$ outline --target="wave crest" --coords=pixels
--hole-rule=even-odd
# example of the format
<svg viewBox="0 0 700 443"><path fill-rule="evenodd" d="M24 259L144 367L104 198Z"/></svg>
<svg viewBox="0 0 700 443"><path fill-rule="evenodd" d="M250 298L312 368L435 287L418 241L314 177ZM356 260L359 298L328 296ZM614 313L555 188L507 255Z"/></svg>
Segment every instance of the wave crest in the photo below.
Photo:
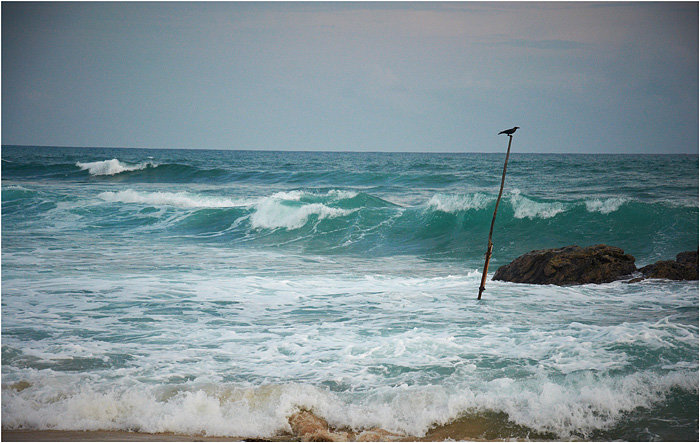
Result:
<svg viewBox="0 0 700 443"><path fill-rule="evenodd" d="M455 194L442 194L441 193L433 195L426 205L431 209L438 211L449 213L456 213L460 211L484 209L492 199L487 195L479 193L463 195Z"/></svg>
<svg viewBox="0 0 700 443"><path fill-rule="evenodd" d="M173 193L171 192L140 192L129 189L124 191L112 192L111 191L100 193L98 197L108 202L133 203L160 206L164 205L169 206L174 206L186 208L218 208L241 207L249 206L253 203L247 200L238 200L221 197L210 197L199 195L195 195L184 192Z"/></svg>
<svg viewBox="0 0 700 443"><path fill-rule="evenodd" d="M114 159L101 161L82 163L84 162L77 162L76 166L83 170L87 170L90 174L94 176L115 175L120 173L145 169L149 167L157 167L158 165L150 161L136 164L129 164L122 162L115 158Z"/></svg>
<svg viewBox="0 0 700 443"><path fill-rule="evenodd" d="M590 212L599 212L603 214L609 214L618 210L621 206L629 201L629 199L624 197L615 197L602 200L598 199L589 200L585 201L586 209Z"/></svg>
<svg viewBox="0 0 700 443"><path fill-rule="evenodd" d="M312 215L317 216L319 220L344 216L348 215L356 210L353 210L330 207L322 203L298 203L303 194L296 194L300 191L293 191L293 193L284 192L275 194L270 197L265 198L255 205L255 211L251 217L251 223L253 228L264 228L271 229L284 228L289 230L298 229L304 226Z"/></svg>
<svg viewBox="0 0 700 443"><path fill-rule="evenodd" d="M532 433L550 433L567 440L581 437L588 439L629 419L629 414L640 408L655 408L671 395L698 395L697 371L678 371L662 375L645 372L616 377L595 377L591 375L558 383L544 377L521 381L509 378L493 379L481 387L401 386L376 391L360 403L346 393L337 393L307 384L291 383L247 387L196 382L190 385L103 386L82 382L79 386L56 382L55 378L40 375L33 383L23 382L21 390L3 384L3 427L7 429L112 430L136 430L149 433L170 432L192 435L227 436L268 438L290 430L287 417L300 409L312 410L334 427L356 430L379 428L409 436L436 437L429 432L436 425L456 424L473 414L505 413L509 423L527 427L514 436L499 432L505 422L491 421L486 423L496 439L511 437L527 438ZM451 437L470 440L476 437L473 430L461 430L454 425Z"/></svg>
<svg viewBox="0 0 700 443"><path fill-rule="evenodd" d="M518 219L528 218L529 219L539 218L544 219L551 218L565 211L566 209L565 205L560 202L537 202L521 195L518 189L511 191L510 201L514 211L514 217Z"/></svg>

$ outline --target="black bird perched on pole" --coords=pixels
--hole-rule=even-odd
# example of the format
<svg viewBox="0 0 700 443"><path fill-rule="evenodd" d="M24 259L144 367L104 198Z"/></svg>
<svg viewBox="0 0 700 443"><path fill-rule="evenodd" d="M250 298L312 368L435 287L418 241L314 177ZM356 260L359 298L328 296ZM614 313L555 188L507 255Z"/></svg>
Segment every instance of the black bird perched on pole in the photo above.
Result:
<svg viewBox="0 0 700 443"><path fill-rule="evenodd" d="M511 135L520 127L516 126L515 127L505 130L501 131L498 135L502 134Z"/></svg>

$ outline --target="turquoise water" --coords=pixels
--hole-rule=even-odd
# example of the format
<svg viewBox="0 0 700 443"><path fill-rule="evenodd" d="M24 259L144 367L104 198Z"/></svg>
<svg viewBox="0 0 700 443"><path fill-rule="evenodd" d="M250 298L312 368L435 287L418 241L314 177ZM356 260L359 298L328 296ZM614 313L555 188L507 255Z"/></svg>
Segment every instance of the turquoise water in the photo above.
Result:
<svg viewBox="0 0 700 443"><path fill-rule="evenodd" d="M535 435L556 439L698 440L698 282L649 281L572 287L534 286L488 281L482 302L475 299L502 168L503 154L412 154L41 148L2 147L2 417L4 429L120 429L263 437L290 429L285 419L299 407L310 408L336 426L360 429L376 426L409 435L424 435L430 427L477 415L505 417L512 424L501 438ZM499 208L490 273L530 249L608 243L635 256L639 267L698 247L698 156L538 155L511 153L504 197ZM504 428L500 417L492 427Z"/></svg>

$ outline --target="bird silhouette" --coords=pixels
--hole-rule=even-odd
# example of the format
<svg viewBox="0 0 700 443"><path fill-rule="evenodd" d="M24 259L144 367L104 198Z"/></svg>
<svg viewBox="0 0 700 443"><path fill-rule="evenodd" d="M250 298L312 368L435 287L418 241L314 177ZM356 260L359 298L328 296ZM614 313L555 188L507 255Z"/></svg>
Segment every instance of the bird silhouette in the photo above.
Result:
<svg viewBox="0 0 700 443"><path fill-rule="evenodd" d="M505 134L510 136L520 127L516 126L515 127L505 130L501 131L498 135L503 134Z"/></svg>

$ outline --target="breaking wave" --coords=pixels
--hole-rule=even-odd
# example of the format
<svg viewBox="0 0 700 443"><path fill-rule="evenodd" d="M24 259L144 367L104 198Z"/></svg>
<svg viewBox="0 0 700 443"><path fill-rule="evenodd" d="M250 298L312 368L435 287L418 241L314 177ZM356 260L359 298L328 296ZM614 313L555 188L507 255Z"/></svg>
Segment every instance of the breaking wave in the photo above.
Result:
<svg viewBox="0 0 700 443"><path fill-rule="evenodd" d="M242 207L250 206L252 203L247 200L239 200L222 197L212 197L188 193L189 192L142 192L129 189L129 190L114 192L110 191L101 193L97 197L108 202L131 203L159 206L172 206L186 208L219 208Z"/></svg>
<svg viewBox="0 0 700 443"><path fill-rule="evenodd" d="M262 199L255 207L255 212L252 214L251 221L253 228L267 228L271 229L280 228L285 228L291 230L303 227L308 221L310 216L315 215L319 220L344 216L351 214L354 210L349 210L337 208L333 208L321 203L297 204L291 204L289 201L277 196L273 196L268 198Z"/></svg>
<svg viewBox="0 0 700 443"><path fill-rule="evenodd" d="M483 209L494 199L486 194L477 193L473 194L464 194L460 195L452 194L442 194L440 193L435 195L428 201L427 206L432 209L448 213L456 213L462 211Z"/></svg>
<svg viewBox="0 0 700 443"><path fill-rule="evenodd" d="M2 424L4 429L106 430L183 433L198 439L211 436L305 441L291 422L300 410L317 416L339 433L370 430L399 434L398 439L457 440L698 441L698 282L654 280L562 287L489 281L486 300L476 301L503 161L501 154L405 154L3 147L2 185ZM604 243L620 247L637 259L637 268L698 247L697 156L626 156L536 155L515 153L493 232L492 271L532 249Z"/></svg>
<svg viewBox="0 0 700 443"><path fill-rule="evenodd" d="M124 172L142 170L150 167L155 169L158 165L149 161L136 164L129 164L122 162L115 158L114 159L101 161L83 163L77 161L76 166L83 170L87 170L92 176L100 176L115 175Z"/></svg>
<svg viewBox="0 0 700 443"><path fill-rule="evenodd" d="M310 190L291 190L259 195L205 191L155 192L127 189L98 193L96 204L106 210L109 204L120 212L117 219L112 211L105 211L103 225L119 223L126 229L164 230L175 234L223 236L231 241L261 242L266 245L296 244L320 252L339 252L392 254L403 252L459 257L482 256L482 244L492 217L496 196L478 192L465 194L436 193L415 205L400 206L367 192L342 189ZM562 244L579 244L616 243L645 263L658 257L644 258L644 251L653 252L653 244L671 231L688 241L692 227L687 222L698 209L661 203L645 203L623 198L590 198L572 201L549 201L527 196L515 190L502 198L497 218L499 243L505 250L499 255L514 256L542 247L540 236L544 231L552 247ZM34 193L5 188L2 199L35 199L38 209L43 200ZM627 235L624 243L608 238L612 233ZM669 227L660 227L657 223L660 214L669 222ZM142 211L147 207L158 208L156 212ZM518 243L508 243L508 238L519 238ZM91 217L102 214L98 209Z"/></svg>
<svg viewBox="0 0 700 443"><path fill-rule="evenodd" d="M597 199L589 200L585 201L586 209L590 212L599 212L603 214L609 214L618 210L621 206L630 200L627 198L619 197L602 199Z"/></svg>
<svg viewBox="0 0 700 443"><path fill-rule="evenodd" d="M532 219L536 218L545 219L551 218L565 211L567 206L560 202L538 202L521 195L520 191L517 189L511 192L510 201L514 211L514 217L518 219L528 218Z"/></svg>
<svg viewBox="0 0 700 443"><path fill-rule="evenodd" d="M514 210L514 217L521 219L525 218L532 219L538 218L543 219L552 218L581 204L577 202L539 201L523 196L520 190L516 189L509 192L506 196ZM447 213L457 213L463 211L484 209L488 206L495 204L496 197L481 193L472 194L436 194L426 203L429 208ZM629 202L630 198L617 197L615 198L601 199L597 198L583 201L587 211L592 212L598 212L602 214L609 214L619 210L622 205Z"/></svg>
<svg viewBox="0 0 700 443"><path fill-rule="evenodd" d="M641 409L649 411L661 406L670 395L697 399L698 381L696 371L677 371L662 375L641 372L617 378L586 376L572 377L564 382L545 379L517 380L502 377L486 383L481 387L450 389L439 386L401 386L366 395L366 399L310 385L294 383L278 385L274 384L249 387L198 382L178 385L146 385L107 387L75 382L72 388L48 375L31 383L27 382L3 387L3 429L102 430L115 430L195 435L267 438L291 432L288 417L299 409L309 410L328 421L332 427L359 430L379 428L406 436L425 437L437 426L454 425L472 416L493 417L484 424L496 438L526 438L532 434L542 439L605 438L605 431L615 428L624 420L634 420L634 412ZM479 438L476 434L452 435L458 438ZM497 414L505 414L505 423L496 422ZM522 427L513 431L513 424Z"/></svg>

